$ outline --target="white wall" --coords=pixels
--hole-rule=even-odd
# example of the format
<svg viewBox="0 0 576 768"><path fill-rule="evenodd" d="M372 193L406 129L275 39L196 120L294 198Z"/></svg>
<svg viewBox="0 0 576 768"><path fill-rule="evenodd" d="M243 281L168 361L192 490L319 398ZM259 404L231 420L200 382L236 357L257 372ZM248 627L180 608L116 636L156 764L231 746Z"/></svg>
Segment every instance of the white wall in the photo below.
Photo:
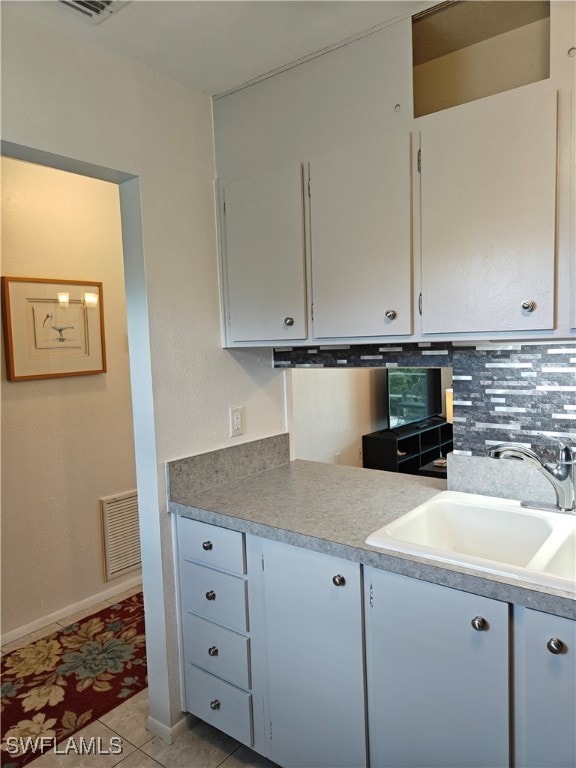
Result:
<svg viewBox="0 0 576 768"><path fill-rule="evenodd" d="M362 467L361 447L363 435L386 427L386 369L294 369L286 374L291 377L292 419L291 432L291 441L294 458ZM341 454L336 462L335 454Z"/></svg>
<svg viewBox="0 0 576 768"><path fill-rule="evenodd" d="M134 318L140 318L140 339L145 339L145 298L148 304L152 383L138 382L140 389L153 393L153 403L147 405L139 394L135 401L153 409L155 434L146 447L147 455L156 456L157 497L147 498L143 534L143 575L147 621L151 719L168 730L180 719L179 679L171 523L166 507L164 461L228 445L227 405L246 405L246 441L284 431L282 375L270 367L270 353L257 350L231 353L220 348L219 303L213 187L213 137L210 99L128 60L62 34L57 27L58 14L45 3L3 3L2 24L2 132L3 140L133 174L139 178L146 295L128 296L128 303L138 303ZM135 427L137 434L152 434L139 422L147 417L136 412ZM129 318L131 343L139 344ZM132 197L138 191L128 182ZM127 281L128 295L135 283Z"/></svg>
<svg viewBox="0 0 576 768"><path fill-rule="evenodd" d="M15 160L2 158L2 274L10 276L102 281L103 288L108 373L102 375L12 382L6 382L4 362L2 380L2 586L2 629L4 634L70 607L90 599L114 586L120 591L126 578L105 584L99 497L133 490L136 486L118 185Z"/></svg>

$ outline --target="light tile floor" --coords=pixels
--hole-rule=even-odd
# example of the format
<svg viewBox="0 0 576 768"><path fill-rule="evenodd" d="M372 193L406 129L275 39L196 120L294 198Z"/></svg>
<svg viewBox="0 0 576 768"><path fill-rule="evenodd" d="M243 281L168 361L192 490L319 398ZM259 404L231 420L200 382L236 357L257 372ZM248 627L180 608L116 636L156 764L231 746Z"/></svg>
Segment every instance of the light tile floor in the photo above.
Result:
<svg viewBox="0 0 576 768"><path fill-rule="evenodd" d="M200 721L173 743L169 744L147 731L145 726L148 714L148 691L144 690L132 697L85 728L73 735L75 745L80 745L82 736L85 744L98 744L100 754L77 755L73 748L65 754L46 753L27 764L26 768L241 768L278 768L274 764L216 729ZM69 617L4 646L1 652L6 653L21 647L133 594L142 588L137 587L102 603ZM59 745L59 751L64 753L64 747Z"/></svg>

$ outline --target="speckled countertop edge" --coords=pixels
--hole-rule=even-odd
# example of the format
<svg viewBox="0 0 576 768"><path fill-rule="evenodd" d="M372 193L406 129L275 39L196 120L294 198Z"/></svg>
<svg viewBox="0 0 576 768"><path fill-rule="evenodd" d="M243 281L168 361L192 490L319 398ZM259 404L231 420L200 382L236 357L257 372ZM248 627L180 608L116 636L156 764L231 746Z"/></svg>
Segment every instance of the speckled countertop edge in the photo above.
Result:
<svg viewBox="0 0 576 768"><path fill-rule="evenodd" d="M475 571L412 556L382 552L363 543L368 535L445 489L445 480L296 460L238 480L171 500L170 511L181 516L276 540L393 572L569 618L576 618L576 600L568 593L486 573L480 575Z"/></svg>

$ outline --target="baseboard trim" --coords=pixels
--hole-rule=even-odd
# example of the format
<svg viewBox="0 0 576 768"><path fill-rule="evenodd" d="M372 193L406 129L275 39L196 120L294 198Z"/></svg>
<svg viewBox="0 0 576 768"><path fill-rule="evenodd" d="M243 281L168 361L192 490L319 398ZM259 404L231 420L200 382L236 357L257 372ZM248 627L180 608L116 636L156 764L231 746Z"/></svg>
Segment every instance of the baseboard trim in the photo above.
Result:
<svg viewBox="0 0 576 768"><path fill-rule="evenodd" d="M198 720L196 717L183 713L182 717L176 724L171 727L167 726L163 723L149 716L146 722L146 729L151 733L160 738L169 744L171 744L177 739L188 731Z"/></svg>
<svg viewBox="0 0 576 768"><path fill-rule="evenodd" d="M2 646L12 642L69 616L75 613L89 608L133 588L142 582L142 577L140 573L120 583L86 599L73 604L66 607L6 633L1 636L0 641Z"/></svg>

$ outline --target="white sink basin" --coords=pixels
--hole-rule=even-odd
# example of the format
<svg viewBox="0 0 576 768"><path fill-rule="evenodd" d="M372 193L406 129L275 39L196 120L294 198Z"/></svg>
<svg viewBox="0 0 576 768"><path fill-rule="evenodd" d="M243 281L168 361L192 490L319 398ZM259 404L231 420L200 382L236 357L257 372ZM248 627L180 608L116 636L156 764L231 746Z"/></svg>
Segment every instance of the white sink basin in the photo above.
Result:
<svg viewBox="0 0 576 768"><path fill-rule="evenodd" d="M557 547L552 555L542 564L541 569L543 573L562 578L569 579L573 582L576 578L576 531L573 531L568 537L564 538L561 544Z"/></svg>
<svg viewBox="0 0 576 768"><path fill-rule="evenodd" d="M576 593L576 516L545 510L522 508L520 502L479 495L447 491L439 494L368 537L366 543L377 548L405 553L522 579L545 586L552 586Z"/></svg>

